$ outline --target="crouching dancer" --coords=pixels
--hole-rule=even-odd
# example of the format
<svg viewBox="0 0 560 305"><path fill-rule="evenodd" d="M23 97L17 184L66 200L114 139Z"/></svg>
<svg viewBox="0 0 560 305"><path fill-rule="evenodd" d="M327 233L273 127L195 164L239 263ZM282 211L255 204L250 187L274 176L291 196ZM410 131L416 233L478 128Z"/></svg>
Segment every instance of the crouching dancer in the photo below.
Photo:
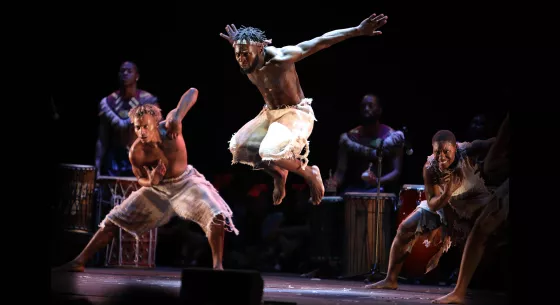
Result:
<svg viewBox="0 0 560 305"><path fill-rule="evenodd" d="M99 229L85 248L74 260L55 270L83 272L86 262L98 251L109 243L120 227L138 238L142 233L165 224L175 215L198 223L207 235L212 251L214 269L223 270L222 263L224 235L225 228L239 234L232 221L232 213L229 207L212 185L192 165L188 164L186 146L182 133L182 120L197 100L198 91L192 87L182 97L176 109L171 110L163 122L161 112L157 106L151 104L139 105L130 110L129 116L134 125L134 129L138 137L130 149L129 158L141 188L133 193L119 205L114 207L100 224Z"/></svg>

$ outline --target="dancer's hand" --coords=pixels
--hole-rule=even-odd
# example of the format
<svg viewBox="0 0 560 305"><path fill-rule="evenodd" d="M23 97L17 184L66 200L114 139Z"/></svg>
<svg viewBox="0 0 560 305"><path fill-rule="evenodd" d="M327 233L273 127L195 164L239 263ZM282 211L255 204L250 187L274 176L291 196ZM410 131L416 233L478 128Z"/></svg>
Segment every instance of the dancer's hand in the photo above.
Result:
<svg viewBox="0 0 560 305"><path fill-rule="evenodd" d="M375 36L380 35L383 33L380 31L375 31L382 26L387 23L387 21L388 17L382 14L378 16L376 15L378 14L374 14L362 21L358 27L359 32L363 35L371 36Z"/></svg>
<svg viewBox="0 0 560 305"><path fill-rule="evenodd" d="M233 45L235 36L238 31L234 24L232 24L226 26L225 29L227 33L227 35L220 33L220 36L225 39L232 45Z"/></svg>
<svg viewBox="0 0 560 305"><path fill-rule="evenodd" d="M176 139L179 133L178 126L180 124L172 124L170 123L175 115L177 111L177 109L172 109L174 110L170 111L166 118L165 126L166 130L166 134L168 138L172 139Z"/></svg>
<svg viewBox="0 0 560 305"><path fill-rule="evenodd" d="M160 158L157 165L157 166L150 171L148 167L144 166L144 168L146 171L148 175L149 179L151 185L155 185L159 184L159 183L164 176L166 172L166 167L162 160Z"/></svg>
<svg viewBox="0 0 560 305"><path fill-rule="evenodd" d="M461 177L457 175L449 174L448 174L442 178L443 186L443 192L447 194L452 194L459 186L461 181Z"/></svg>

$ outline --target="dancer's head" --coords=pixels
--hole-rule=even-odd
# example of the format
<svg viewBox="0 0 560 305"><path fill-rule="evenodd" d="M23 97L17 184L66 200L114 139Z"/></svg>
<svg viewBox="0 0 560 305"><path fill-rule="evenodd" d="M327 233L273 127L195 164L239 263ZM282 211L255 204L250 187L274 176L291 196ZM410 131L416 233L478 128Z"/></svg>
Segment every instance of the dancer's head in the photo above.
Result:
<svg viewBox="0 0 560 305"><path fill-rule="evenodd" d="M243 73L248 74L254 72L258 65L260 57L264 57L264 48L269 42L266 38L263 31L257 28L251 27L242 27L237 32L235 36L233 45L236 59Z"/></svg>
<svg viewBox="0 0 560 305"><path fill-rule="evenodd" d="M433 153L436 160L441 171L442 170L446 169L455 161L456 155L457 145L455 135L451 131L447 130L440 130L433 136L432 141Z"/></svg>
<svg viewBox="0 0 560 305"><path fill-rule="evenodd" d="M152 104L146 104L142 105L139 105L133 108L129 111L129 115L130 119L134 125L134 129L136 134L140 139L143 143L156 141L159 135L158 124L162 118L161 110L156 106Z"/></svg>

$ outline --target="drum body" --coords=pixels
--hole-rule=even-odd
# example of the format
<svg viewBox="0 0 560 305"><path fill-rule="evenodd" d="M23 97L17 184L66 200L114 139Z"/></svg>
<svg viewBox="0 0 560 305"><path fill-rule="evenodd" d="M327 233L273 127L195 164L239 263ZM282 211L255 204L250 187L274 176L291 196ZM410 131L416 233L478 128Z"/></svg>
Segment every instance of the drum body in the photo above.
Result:
<svg viewBox="0 0 560 305"><path fill-rule="evenodd" d="M105 260L105 266L128 267L154 268L157 242L157 227L144 233L137 239L131 234L120 228L117 233L107 248ZM97 178L98 188L98 199L99 205L98 216L99 214L98 224L112 208L119 205L133 192L137 190L141 187L138 183L136 177L121 177L101 176Z"/></svg>
<svg viewBox="0 0 560 305"><path fill-rule="evenodd" d="M313 262L327 262L341 269L342 260L344 253L344 198L337 196L326 196L322 199L321 204L312 206L310 212L310 224L311 234L310 257Z"/></svg>
<svg viewBox="0 0 560 305"><path fill-rule="evenodd" d="M57 216L61 218L58 223L62 225L63 230L82 233L91 233L93 226L94 196L95 180L95 167L90 165L68 164L59 164L59 178L60 180L58 192L58 197Z"/></svg>
<svg viewBox="0 0 560 305"><path fill-rule="evenodd" d="M398 225L415 210L422 200L426 200L424 185L404 184L401 189L399 195L399 200L397 218L397 225Z"/></svg>
<svg viewBox="0 0 560 305"><path fill-rule="evenodd" d="M426 268L429 261L437 252L438 248L431 244L427 248L424 242L428 239L425 235L417 239L410 253L403 264L400 275L411 280L427 280L436 275L438 271L439 266L430 272L430 276L425 274ZM399 194L399 204L397 221L399 225L403 221L409 216L426 197L424 186L422 185L405 184L403 185Z"/></svg>
<svg viewBox="0 0 560 305"><path fill-rule="evenodd" d="M345 241L344 270L345 276L351 276L363 274L370 272L374 263L379 262L379 271L383 272L387 272L390 249L394 235L392 221L396 204L396 195L389 193L380 193L378 198L376 193L349 192L344 194L345 206ZM376 251L376 234L378 237L378 251ZM376 219L376 215L377 207L379 207L378 219Z"/></svg>

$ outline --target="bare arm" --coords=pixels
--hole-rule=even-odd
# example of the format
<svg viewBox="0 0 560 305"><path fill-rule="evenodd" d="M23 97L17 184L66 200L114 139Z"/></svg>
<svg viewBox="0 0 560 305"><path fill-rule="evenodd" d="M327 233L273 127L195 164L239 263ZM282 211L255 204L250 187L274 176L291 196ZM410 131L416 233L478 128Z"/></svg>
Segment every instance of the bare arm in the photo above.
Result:
<svg viewBox="0 0 560 305"><path fill-rule="evenodd" d="M405 139L404 134L402 131L398 130L399 131L394 131L392 130L389 136L386 137L383 141L383 147L384 151L388 152L391 151L401 151L404 146Z"/></svg>
<svg viewBox="0 0 560 305"><path fill-rule="evenodd" d="M397 182L399 177L400 177L402 171L403 151L399 150L395 156L394 156L392 161L393 167L392 171L384 175L380 178L380 183L381 185L385 184L389 182Z"/></svg>
<svg viewBox="0 0 560 305"><path fill-rule="evenodd" d="M132 164L132 168L134 175L138 178L138 182L141 186L146 187L150 187L153 185L152 184L149 179L147 173L144 168L139 167L133 163Z"/></svg>
<svg viewBox="0 0 560 305"><path fill-rule="evenodd" d="M376 30L387 22L387 16L374 14L361 22L358 26L349 28L336 30L328 32L318 37L300 43L294 46L286 46L279 49L280 53L271 60L272 63L277 62L297 62L319 51L341 42L349 38L368 35L371 36L376 36L381 34L381 32Z"/></svg>
<svg viewBox="0 0 560 305"><path fill-rule="evenodd" d="M434 212L444 207L448 203L450 199L452 194L451 187L451 179L449 178L445 182L443 193L438 186L433 184L434 179L430 170L424 165L423 172L423 176L426 194L427 202L430 209Z"/></svg>
<svg viewBox="0 0 560 305"><path fill-rule="evenodd" d="M350 151L357 153L369 158L377 158L376 149L356 142L350 139L346 133L340 136L340 144ZM404 136L401 131L391 132L391 135L384 139L383 144L383 150L386 155L391 151L401 151L404 144Z"/></svg>
<svg viewBox="0 0 560 305"><path fill-rule="evenodd" d="M166 168L161 159L159 161L157 166L151 171L145 166L140 165L138 154L133 147L129 153L129 158L132 166L133 174L138 178L138 182L141 186L146 187L150 187L159 184L161 180L164 176L166 172Z"/></svg>
<svg viewBox="0 0 560 305"><path fill-rule="evenodd" d="M375 149L365 145L363 145L350 139L347 134L348 133L345 133L341 135L339 143L340 147L352 152L357 153L365 157L370 158L375 158L376 156L376 151Z"/></svg>
<svg viewBox="0 0 560 305"><path fill-rule="evenodd" d="M362 179L366 182L373 186L377 186L378 182L381 185L392 182L397 182L401 174L402 170L402 159L403 153L402 149L397 151L395 156L392 159L392 166L393 164L392 170L384 175L378 180L375 173L369 169L362 174Z"/></svg>
<svg viewBox="0 0 560 305"><path fill-rule="evenodd" d="M182 96L176 108L171 111L168 115L166 119L166 127L167 131L171 134L177 134L182 132L182 121L188 112L196 102L198 97L198 90L195 88L189 88Z"/></svg>

